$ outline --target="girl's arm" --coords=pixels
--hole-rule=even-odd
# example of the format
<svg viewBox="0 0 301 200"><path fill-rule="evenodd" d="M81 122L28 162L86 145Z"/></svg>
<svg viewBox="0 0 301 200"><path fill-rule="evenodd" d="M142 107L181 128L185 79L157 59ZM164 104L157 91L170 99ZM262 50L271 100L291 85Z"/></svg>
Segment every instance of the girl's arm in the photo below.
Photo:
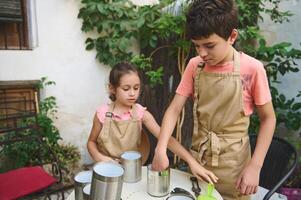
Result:
<svg viewBox="0 0 301 200"><path fill-rule="evenodd" d="M97 147L97 139L99 135L102 128L102 125L98 119L97 114L94 115L92 130L91 128L91 130L90 135L88 139L87 146L87 148L91 156L96 162L105 161L113 161L113 159L100 153Z"/></svg>
<svg viewBox="0 0 301 200"><path fill-rule="evenodd" d="M188 163L190 167L192 172L196 177L200 179L204 179L209 182L212 183L217 181L217 177L211 172L202 167L192 156L174 137L170 137L169 141L168 142L168 147L170 150ZM159 137L160 132L160 128L159 126L152 115L147 111L146 110L143 119L143 123L152 134L157 138Z"/></svg>
<svg viewBox="0 0 301 200"><path fill-rule="evenodd" d="M242 194L251 194L256 193L259 182L259 178L261 169L267 152L272 140L276 123L276 119L273 107L272 102L270 102L263 105L256 106L257 110L260 120L260 125L256 145L254 152L250 161L244 169L238 179L236 185L237 188L239 188Z"/></svg>

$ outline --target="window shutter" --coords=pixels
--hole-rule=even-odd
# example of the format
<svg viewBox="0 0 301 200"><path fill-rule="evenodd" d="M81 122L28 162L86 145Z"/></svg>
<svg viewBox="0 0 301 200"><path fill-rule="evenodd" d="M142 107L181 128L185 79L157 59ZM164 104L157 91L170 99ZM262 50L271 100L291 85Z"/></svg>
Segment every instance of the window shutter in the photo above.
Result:
<svg viewBox="0 0 301 200"><path fill-rule="evenodd" d="M22 17L21 0L1 0L0 3L0 22L22 22L23 18Z"/></svg>

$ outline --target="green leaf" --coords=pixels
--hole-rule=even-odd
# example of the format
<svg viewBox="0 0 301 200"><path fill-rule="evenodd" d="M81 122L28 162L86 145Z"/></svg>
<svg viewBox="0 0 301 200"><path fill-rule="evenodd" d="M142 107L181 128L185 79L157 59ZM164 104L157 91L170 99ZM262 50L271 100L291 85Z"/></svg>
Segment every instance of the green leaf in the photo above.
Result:
<svg viewBox="0 0 301 200"><path fill-rule="evenodd" d="M144 25L145 21L145 19L144 18L140 18L137 20L137 24L136 24L138 28L140 28Z"/></svg>
<svg viewBox="0 0 301 200"><path fill-rule="evenodd" d="M127 50L129 46L129 40L125 38L124 38L120 40L119 45L119 49L124 52L127 52Z"/></svg>
<svg viewBox="0 0 301 200"><path fill-rule="evenodd" d="M285 102L286 98L282 93L279 97L280 101Z"/></svg>
<svg viewBox="0 0 301 200"><path fill-rule="evenodd" d="M98 4L97 7L97 11L98 9L99 13L103 14L106 13L104 8L102 4Z"/></svg>
<svg viewBox="0 0 301 200"><path fill-rule="evenodd" d="M296 103L292 106L292 110L297 111L301 108L301 103Z"/></svg>
<svg viewBox="0 0 301 200"><path fill-rule="evenodd" d="M94 43L90 43L86 46L86 50L91 50L95 47Z"/></svg>

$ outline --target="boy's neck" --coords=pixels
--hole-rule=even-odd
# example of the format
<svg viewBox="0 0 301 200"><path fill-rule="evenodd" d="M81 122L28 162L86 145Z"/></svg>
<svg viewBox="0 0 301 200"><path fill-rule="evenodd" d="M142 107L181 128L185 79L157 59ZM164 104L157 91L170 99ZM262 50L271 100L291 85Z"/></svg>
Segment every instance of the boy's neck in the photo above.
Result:
<svg viewBox="0 0 301 200"><path fill-rule="evenodd" d="M234 54L235 50L231 45L231 48L230 48L228 53L226 57L224 58L226 59L224 59L219 63L216 65L222 65L228 62L233 61L234 61Z"/></svg>

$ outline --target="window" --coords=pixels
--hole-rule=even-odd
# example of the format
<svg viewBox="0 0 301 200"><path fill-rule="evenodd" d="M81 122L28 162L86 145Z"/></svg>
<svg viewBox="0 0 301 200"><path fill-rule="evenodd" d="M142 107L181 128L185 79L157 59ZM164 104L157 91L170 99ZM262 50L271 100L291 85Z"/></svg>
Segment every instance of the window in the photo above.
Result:
<svg viewBox="0 0 301 200"><path fill-rule="evenodd" d="M34 0L1 0L0 3L0 50L25 50L32 49L34 45L33 36L33 24L35 18L33 14L34 14L33 9Z"/></svg>

